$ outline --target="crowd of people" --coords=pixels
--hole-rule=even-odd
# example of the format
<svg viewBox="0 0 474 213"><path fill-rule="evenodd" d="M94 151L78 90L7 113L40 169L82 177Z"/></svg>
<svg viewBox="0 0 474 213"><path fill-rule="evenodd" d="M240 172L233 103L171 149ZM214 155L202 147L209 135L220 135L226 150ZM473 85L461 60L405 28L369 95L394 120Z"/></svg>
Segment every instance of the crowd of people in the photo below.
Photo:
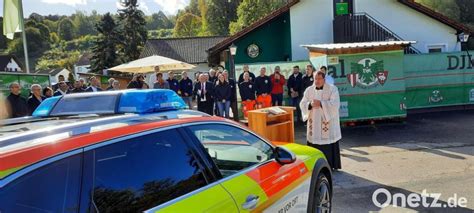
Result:
<svg viewBox="0 0 474 213"><path fill-rule="evenodd" d="M188 77L188 73L184 70L181 74L181 79L177 80L173 72L168 72L168 78L164 79L163 74L158 66L155 67L156 79L155 83L150 87L145 81L146 76L142 74L135 74L126 87L130 89L171 89L181 96L186 104L192 109L195 102L198 110L210 114L230 118L232 109L232 114L236 116L238 114L235 106L237 106L237 87L242 101L242 110L245 117L247 117L247 112L254 109L275 106L282 106L283 100L284 87L286 86L290 100L290 105L299 109L297 114L301 114L298 105L306 88L313 84L313 79L312 75L315 70L312 65L307 65L305 74L301 73L298 66L293 66L293 73L286 78L281 72L280 66L276 66L272 74L267 76L266 67L262 67L258 76L249 71L249 66L244 65L243 72L239 77L237 82L231 78L226 70L220 70L212 69L208 72L200 73L196 73L194 82ZM75 93L120 90L120 82L113 78L109 78L107 89L102 89L100 80L94 76L90 77L87 84L85 79L80 79L73 82L66 82L64 76L58 76L58 83L50 87L43 88L38 84L31 85L29 98L25 98L20 95L21 91L21 87L19 83L14 83L9 86L10 94L7 98L7 103L10 107L10 117L15 118L30 115L38 106L42 101L49 97ZM325 67L321 68L325 73Z"/></svg>

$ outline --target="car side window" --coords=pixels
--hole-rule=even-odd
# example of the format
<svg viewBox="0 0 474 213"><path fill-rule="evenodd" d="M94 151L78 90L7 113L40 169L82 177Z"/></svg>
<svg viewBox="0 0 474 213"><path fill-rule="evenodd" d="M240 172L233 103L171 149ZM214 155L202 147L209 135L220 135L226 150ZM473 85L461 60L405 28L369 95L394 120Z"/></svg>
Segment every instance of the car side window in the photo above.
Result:
<svg viewBox="0 0 474 213"><path fill-rule="evenodd" d="M204 186L207 184L201 168L195 156L185 143L177 130L168 130L161 132L142 136L98 148L85 153L85 165L92 167L85 170L92 173L85 176L92 176L92 190L88 209L94 212L140 212L152 208Z"/></svg>
<svg viewBox="0 0 474 213"><path fill-rule="evenodd" d="M192 132L202 144L221 172L224 177L229 176L239 171L259 163L264 162L273 158L273 148L268 144L254 135L240 128L223 124L206 124L204 125L196 125L189 127Z"/></svg>
<svg viewBox="0 0 474 213"><path fill-rule="evenodd" d="M0 188L0 212L77 212L79 207L80 180L82 176L81 167L81 155L76 155L60 160L39 168L19 178L8 184L4 188Z"/></svg>

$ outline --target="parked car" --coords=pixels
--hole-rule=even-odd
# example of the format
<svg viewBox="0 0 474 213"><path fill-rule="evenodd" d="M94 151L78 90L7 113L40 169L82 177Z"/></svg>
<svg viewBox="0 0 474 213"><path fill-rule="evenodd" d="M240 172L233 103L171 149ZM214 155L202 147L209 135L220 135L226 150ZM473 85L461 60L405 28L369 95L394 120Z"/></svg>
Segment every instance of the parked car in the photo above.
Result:
<svg viewBox="0 0 474 213"><path fill-rule="evenodd" d="M0 212L156 212L246 212L250 211L285 212L330 212L332 191L331 171L322 153L318 150L294 143L276 144L266 140L238 123L187 109L182 99L170 90L128 90L126 91L74 94L48 99L39 106L32 117L14 120L5 120L0 128Z"/></svg>

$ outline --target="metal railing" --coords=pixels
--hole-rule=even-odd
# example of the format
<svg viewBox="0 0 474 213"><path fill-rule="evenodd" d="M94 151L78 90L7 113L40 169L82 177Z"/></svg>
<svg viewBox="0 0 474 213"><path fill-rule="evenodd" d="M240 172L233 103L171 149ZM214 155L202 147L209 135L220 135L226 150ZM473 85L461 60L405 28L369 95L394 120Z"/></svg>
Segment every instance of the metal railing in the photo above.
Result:
<svg viewBox="0 0 474 213"><path fill-rule="evenodd" d="M335 43L367 42L376 41L398 41L405 40L393 32L388 28L372 17L366 13L354 13L356 14L341 16L336 16L333 22L334 38ZM421 52L412 46L408 46L405 50L405 54L417 54Z"/></svg>

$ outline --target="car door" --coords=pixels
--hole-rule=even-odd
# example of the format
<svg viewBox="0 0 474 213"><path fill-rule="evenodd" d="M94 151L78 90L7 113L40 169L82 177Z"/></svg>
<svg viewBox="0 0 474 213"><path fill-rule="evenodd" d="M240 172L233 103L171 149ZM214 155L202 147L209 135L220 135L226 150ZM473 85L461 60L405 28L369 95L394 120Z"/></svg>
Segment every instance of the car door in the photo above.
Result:
<svg viewBox="0 0 474 213"><path fill-rule="evenodd" d="M273 147L263 140L255 135L237 126L223 123L212 123L210 124L191 124L187 126L189 133L202 144L209 156L217 166L222 178L219 182L225 189L231 193L238 207L240 212L297 212L306 211L308 202L308 197L310 186L311 173L302 161L298 159L293 163L282 165L275 160Z"/></svg>
<svg viewBox="0 0 474 213"><path fill-rule="evenodd" d="M184 139L177 129L168 129L110 141L87 148L84 154L84 175L81 212L206 212L238 212L235 203L229 193L221 186L215 182L213 177L209 175L200 158Z"/></svg>

